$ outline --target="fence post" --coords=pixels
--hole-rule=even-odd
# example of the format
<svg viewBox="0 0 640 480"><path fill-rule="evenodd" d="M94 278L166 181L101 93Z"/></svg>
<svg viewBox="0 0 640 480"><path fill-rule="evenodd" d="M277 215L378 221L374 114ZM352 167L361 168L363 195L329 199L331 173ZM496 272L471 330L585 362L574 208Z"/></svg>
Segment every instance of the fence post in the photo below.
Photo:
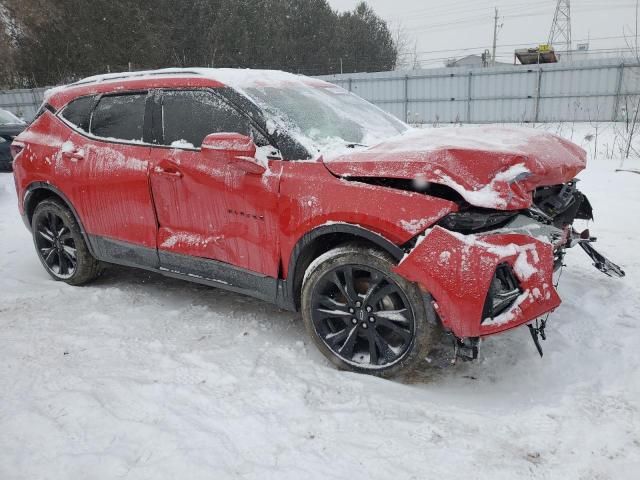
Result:
<svg viewBox="0 0 640 480"><path fill-rule="evenodd" d="M404 116L405 122L409 123L409 90L408 86L409 82L409 76L405 74L404 81Z"/></svg>
<svg viewBox="0 0 640 480"><path fill-rule="evenodd" d="M35 110L37 111L39 107L40 101L36 93L35 89L31 89L31 93L33 100Z"/></svg>
<svg viewBox="0 0 640 480"><path fill-rule="evenodd" d="M625 65L623 61L618 68L618 76L614 104L612 116L612 122L616 122L618 118L618 112L620 103L620 99L622 88Z"/></svg>
<svg viewBox="0 0 640 480"><path fill-rule="evenodd" d="M351 92L352 92L352 85L353 79L350 77L348 80L348 91Z"/></svg>
<svg viewBox="0 0 640 480"><path fill-rule="evenodd" d="M540 104L542 79L543 71L539 65L538 70L536 89L535 107L534 112L534 123L538 123L539 119Z"/></svg>
<svg viewBox="0 0 640 480"><path fill-rule="evenodd" d="M467 111L467 123L471 123L471 115L472 93L472 80L473 72L471 71L469 72L468 83L468 90Z"/></svg>

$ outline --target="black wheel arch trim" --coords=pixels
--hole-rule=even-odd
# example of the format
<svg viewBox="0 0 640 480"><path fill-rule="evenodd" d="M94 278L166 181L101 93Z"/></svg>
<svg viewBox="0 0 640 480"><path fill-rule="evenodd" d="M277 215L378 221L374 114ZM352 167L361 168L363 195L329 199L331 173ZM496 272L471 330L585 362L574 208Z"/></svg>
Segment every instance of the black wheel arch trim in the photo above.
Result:
<svg viewBox="0 0 640 480"><path fill-rule="evenodd" d="M35 210L35 205L31 207L30 203L34 193L39 190L47 190L51 192L61 199L69 209L74 217L79 227L84 240L90 253L95 257L95 251L94 246L91 242L89 237L77 212L73 205L62 191L50 183L38 181L30 184L25 190L23 201L24 214L23 219L28 229L31 230L31 224L29 216L29 209Z"/></svg>
<svg viewBox="0 0 640 480"><path fill-rule="evenodd" d="M405 253L403 249L383 236L365 227L353 224L343 223L333 223L320 226L308 232L301 237L293 248L291 255L289 259L288 278L279 283L277 295L277 304L282 307L291 310L298 310L299 300L296 296L297 280L300 274L297 270L299 263L300 257L307 247L321 237L333 234L347 234L357 238L369 241L391 255L396 261L400 261Z"/></svg>

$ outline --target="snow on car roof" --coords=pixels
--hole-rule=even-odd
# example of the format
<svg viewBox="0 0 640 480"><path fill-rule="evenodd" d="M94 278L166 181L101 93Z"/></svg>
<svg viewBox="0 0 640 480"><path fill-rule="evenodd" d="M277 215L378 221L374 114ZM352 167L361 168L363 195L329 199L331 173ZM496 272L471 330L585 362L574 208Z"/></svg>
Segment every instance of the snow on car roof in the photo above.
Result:
<svg viewBox="0 0 640 480"><path fill-rule="evenodd" d="M331 85L324 81L277 70L248 69L232 68L166 68L162 69L130 72L109 73L90 76L70 84L54 87L45 91L45 99L68 88L114 81L120 81L148 79L156 79L164 77L175 78L203 78L213 80L239 90L247 88L271 85L281 85L285 83L299 83L321 85Z"/></svg>
<svg viewBox="0 0 640 480"><path fill-rule="evenodd" d="M230 86L243 88L267 84L275 84L285 82L305 82L325 83L327 82L277 70L248 69L232 68L165 68L167 69L102 74L88 77L67 86L73 86L119 80L137 80L145 78L156 78L165 76L176 77L189 77L198 76L221 82Z"/></svg>

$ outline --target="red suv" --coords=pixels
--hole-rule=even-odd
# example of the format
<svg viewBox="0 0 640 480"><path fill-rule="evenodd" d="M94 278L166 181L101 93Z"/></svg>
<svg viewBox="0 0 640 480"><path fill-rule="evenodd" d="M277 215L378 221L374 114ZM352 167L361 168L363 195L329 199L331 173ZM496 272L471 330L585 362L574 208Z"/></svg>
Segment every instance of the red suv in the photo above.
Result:
<svg viewBox="0 0 640 480"><path fill-rule="evenodd" d="M458 355L476 356L479 338L536 321L561 304L551 276L562 265L565 248L580 244L605 274L623 276L623 271L593 250L588 232L576 233L571 226L575 218L591 219L590 203L576 188L575 176L586 166L586 152L562 138L532 129L481 127L416 130L347 91L322 81L280 72L248 70L172 69L95 77L49 91L36 119L13 143L14 169L20 211L33 234L37 255L52 278L79 286L96 278L107 263L138 267L174 277L244 293L301 313L307 328L318 348L339 368L388 376L409 369L425 359L442 332L449 332Z"/></svg>

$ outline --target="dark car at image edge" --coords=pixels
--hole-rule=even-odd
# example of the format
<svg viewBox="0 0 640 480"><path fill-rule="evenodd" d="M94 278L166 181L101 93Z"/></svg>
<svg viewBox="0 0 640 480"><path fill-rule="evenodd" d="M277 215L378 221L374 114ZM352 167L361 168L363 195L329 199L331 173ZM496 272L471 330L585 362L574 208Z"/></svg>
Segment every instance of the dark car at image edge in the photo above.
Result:
<svg viewBox="0 0 640 480"><path fill-rule="evenodd" d="M10 112L2 109L0 109L0 171L10 171L12 168L12 163L11 146L13 139L25 129L26 123L21 120Z"/></svg>

